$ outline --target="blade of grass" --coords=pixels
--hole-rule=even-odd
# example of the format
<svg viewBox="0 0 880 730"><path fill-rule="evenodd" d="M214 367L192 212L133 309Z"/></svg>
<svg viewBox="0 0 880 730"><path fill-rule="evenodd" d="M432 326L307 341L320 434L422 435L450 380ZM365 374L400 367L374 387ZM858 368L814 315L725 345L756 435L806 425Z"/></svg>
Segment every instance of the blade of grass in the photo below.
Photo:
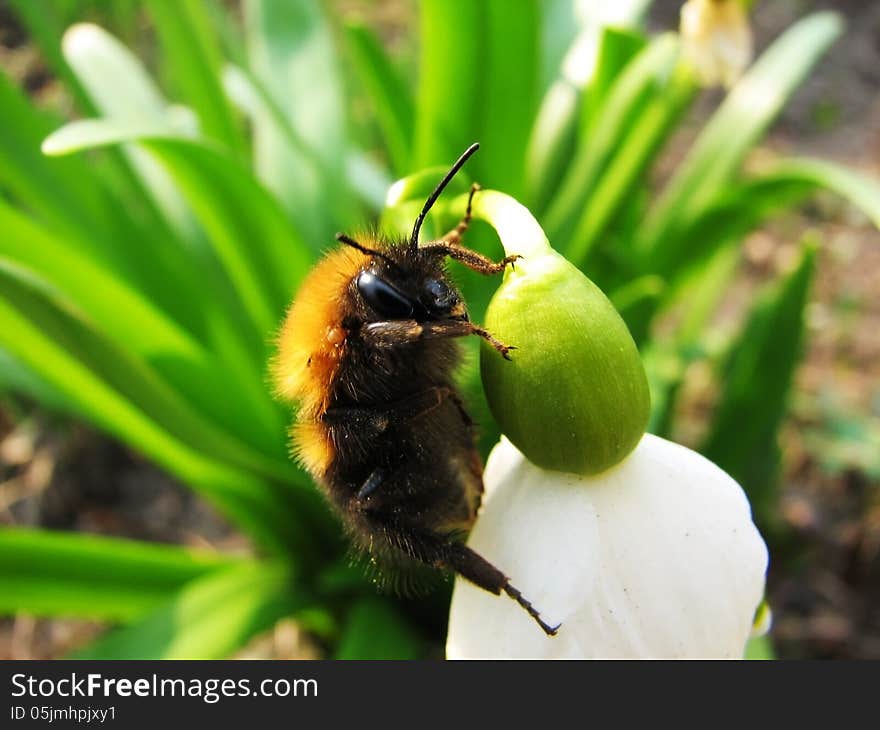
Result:
<svg viewBox="0 0 880 730"><path fill-rule="evenodd" d="M792 26L764 53L734 88L706 126L651 211L637 246L646 259L653 262L654 270L660 273L674 270L683 254L682 249L687 243L675 233L710 205L714 196L738 171L745 154L756 144L782 107L818 59L842 33L842 23L839 16L829 11L811 15Z"/></svg>
<svg viewBox="0 0 880 730"><path fill-rule="evenodd" d="M541 12L540 29L541 33L540 46L541 55L540 62L540 91L543 96L557 78L566 51L572 44L579 29L576 21L574 4L569 0L544 0L538 5Z"/></svg>
<svg viewBox="0 0 880 730"><path fill-rule="evenodd" d="M542 217L548 202L552 201L574 154L577 139L592 122L592 118L601 106L600 98L604 99L604 79L616 79L619 71L626 65L627 56L633 49L631 29L638 24L644 2L596 5L589 14L583 7L576 14L579 19L568 21L578 30L559 68L559 76L546 90L537 113L527 148L525 199L532 211ZM545 21L555 22L549 19L546 5L541 5L545 12ZM603 75L603 81L596 80L599 73Z"/></svg>
<svg viewBox="0 0 880 730"><path fill-rule="evenodd" d="M626 313L631 309L637 306L645 300L655 300L665 291L665 283L661 278L651 275L647 275L633 280L615 290L609 294L609 298L622 317L626 320Z"/></svg>
<svg viewBox="0 0 880 730"><path fill-rule="evenodd" d="M84 116L97 116L100 112L91 101L87 92L63 56L60 43L65 27L71 22L70 18L75 12L60 13L57 3L52 0L12 0L12 6L33 40L39 45L40 50L54 73L63 83L66 90L73 95L77 109ZM144 204L148 199L142 186L134 174L120 151L109 152L103 160L93 160L93 169L97 168L100 175L106 179L108 189L113 190L117 197L125 199L125 209L132 212L136 209L148 209L152 215L158 213L151 207ZM115 20L114 26L129 28L134 26L136 7L129 3L127 10L121 5L115 5L112 12L107 8L108 20ZM54 126L62 124L60 118Z"/></svg>
<svg viewBox="0 0 880 730"><path fill-rule="evenodd" d="M584 98L584 102L581 106L579 126L582 134L589 134L596 118L600 113L609 93L627 66L646 46L647 40L643 34L631 28L606 27L602 28L594 71Z"/></svg>
<svg viewBox="0 0 880 730"><path fill-rule="evenodd" d="M281 224L274 205L262 191L241 190L242 184L247 188L248 175L238 168L215 174L218 160L206 159L212 169L204 170L204 154L202 167L194 172L189 165L179 166L178 175L188 176L190 193L202 203L200 209L219 247L220 258L229 266L237 266L243 261L247 264L263 249L274 246L272 264L257 264L260 275L239 274L235 283L245 288L251 303L250 313L259 323L254 327L241 320L241 304L230 301L222 281L218 291L212 290L213 270L207 266L186 285L169 286L169 280L162 281L165 291L203 291L211 306L201 308L209 338L222 363L239 375L230 381L246 388L237 404L216 390L201 394L209 380L193 375L186 395L197 396L202 408L223 419L225 426L236 426L254 446L270 443L274 451L281 428L278 408L267 399L264 372L268 340L298 279L308 267L309 261L286 222L283 230L272 223ZM158 137L171 133L159 124L148 121L118 125L115 130L109 121L84 123L76 128L77 144L109 143L149 135ZM157 255L156 260L182 261L179 251L167 256ZM264 306L261 302L265 295L274 293L274 302ZM90 124L99 131L94 140L88 139ZM178 301L199 303L198 297L177 297ZM200 177L214 181L213 185L200 184ZM244 336L239 338L239 323L243 324ZM279 280L283 283L273 290L271 283ZM54 139L66 144L62 134ZM231 196L219 188L231 188ZM255 205L250 205L255 195L258 199Z"/></svg>
<svg viewBox="0 0 880 730"><path fill-rule="evenodd" d="M123 230L116 226L116 221L103 214L117 203L105 198L94 210L88 201L90 196L79 196L74 190L97 190L86 182L92 179L88 166L80 168L78 161L70 168L65 160L48 160L39 154L39 141L0 133L0 180L6 172L15 197L27 202L22 205L42 219L47 230L58 243L57 250L66 249L70 257L85 261L85 268L105 270L107 277L116 278L128 288L139 291L144 299L152 299L151 294L161 289L166 295L156 300L165 311L165 320L177 319L188 333L197 332L199 315L193 311L191 302L180 302L176 307L169 304L168 290L181 282L180 270L174 258L151 259L137 232L128 227ZM31 260L42 258L48 265L55 266L58 262L49 261L47 249L36 249L25 252ZM8 239L4 243L5 252L22 243L12 240L13 224L8 222ZM4 158L4 142L9 142L15 159ZM25 129L34 119L21 118L22 124L12 124L16 128ZM24 226L32 228L21 215L15 214ZM131 246L125 247L118 245L120 240L130 241ZM0 100L3 96L3 79L0 75ZM76 179L68 177L67 170L76 171ZM99 201L104 192L97 188ZM16 183L16 179L24 183L20 188ZM14 114L15 107L6 107Z"/></svg>
<svg viewBox="0 0 880 730"><path fill-rule="evenodd" d="M104 385L123 395L152 420L162 425L170 434L202 452L212 454L218 459L271 477L284 479L293 476L293 471L280 453L275 461L257 453L218 428L215 423L199 415L147 365L113 342L81 315L70 301L53 292L22 269L6 263L0 257L0 293L14 310L28 318L30 326L38 326L42 334L61 350L87 367L93 376L100 377ZM12 331L3 338L12 340L16 333Z"/></svg>
<svg viewBox="0 0 880 730"><path fill-rule="evenodd" d="M565 255L576 265L584 267L591 252L623 207L631 201L631 192L654 161L658 153L689 106L696 93L696 87L689 73L675 74L668 84L658 89L656 97L652 99L641 109L637 119L619 145L608 165L583 203L582 211L576 215L576 222L568 246L560 245ZM627 255L628 251L619 253Z"/></svg>
<svg viewBox="0 0 880 730"><path fill-rule="evenodd" d="M305 602L296 596L294 578L288 568L264 564L228 569L195 580L186 585L174 598L141 621L113 632L73 656L78 659L216 659L228 657L255 635L270 628L278 620L302 607Z"/></svg>
<svg viewBox="0 0 880 730"><path fill-rule="evenodd" d="M483 105L482 92L483 45L486 41L485 4L464 0L423 0L420 5L420 40L419 79L416 103L415 158L417 168L450 164L472 143L479 127Z"/></svg>
<svg viewBox="0 0 880 730"><path fill-rule="evenodd" d="M281 491L249 473L218 460L243 454L240 446L228 451L229 439L221 439L224 448L210 450L208 458L168 430L183 428L203 446L205 437L217 447L216 438L203 429L196 430L193 418L187 415L183 424L175 421L160 424L113 386L130 388L144 399L141 406L171 417L185 413L168 393L123 352L109 345L72 312L59 309L35 282L28 282L26 274L4 264L0 269L0 316L5 325L0 330L0 345L66 398L82 417L127 442L194 487L258 540L278 550L288 539L299 545L308 545L309 529L292 505L293 500L301 508L320 512L313 491L285 479L288 490ZM84 364L82 358L110 379L109 384Z"/></svg>
<svg viewBox="0 0 880 730"><path fill-rule="evenodd" d="M264 342L269 338L298 283L308 270L311 260L306 248L275 201L252 177L245 167L208 146L192 140L155 133L141 125L105 120L85 120L67 125L45 140L43 148L48 155L65 154L101 145L117 143L126 139L139 142L163 163L203 223L217 256L234 286L259 336Z"/></svg>
<svg viewBox="0 0 880 730"><path fill-rule="evenodd" d="M485 22L485 37L482 44L483 63L468 72L473 76L479 76L483 82L478 138L483 142L480 154L475 160L475 177L484 185L518 197L524 190L525 161L521 152L527 146L532 121L537 107L540 22L538 3L533 0L520 0L514 13L507 0L487 0L484 4ZM457 97L446 97L446 102L460 113L464 112Z"/></svg>
<svg viewBox="0 0 880 730"><path fill-rule="evenodd" d="M122 120L180 132L175 126L166 101L138 59L114 37L96 25L82 23L73 26L65 33L62 43L64 57L88 95L93 105L103 117ZM127 146L122 151L153 210L177 235L188 241L196 240L198 234L191 214L165 171L141 150Z"/></svg>
<svg viewBox="0 0 880 730"><path fill-rule="evenodd" d="M857 207L880 229L880 183L876 178L872 178L845 167L827 161L808 158L784 159L761 177L769 181L776 180L778 185L787 180L793 185L800 183L832 192L847 200Z"/></svg>
<svg viewBox="0 0 880 730"><path fill-rule="evenodd" d="M728 290L740 260L740 249L730 243L718 250L711 259L693 270L688 278L678 283L676 291L667 303L667 308L681 312L677 328L669 340L651 342L645 352L645 361L651 383L652 409L648 432L667 438L675 439L673 431L679 394L683 385L687 367L691 362L706 357L706 328L722 297Z"/></svg>
<svg viewBox="0 0 880 730"><path fill-rule="evenodd" d="M17 360L4 348L0 346L0 395L6 396L0 400L0 404L12 419L17 421L19 416L25 417L25 413L20 413L9 407L9 395L15 393L24 395L40 403L43 408L69 414L75 413L75 409L71 405L60 393L34 374Z"/></svg>
<svg viewBox="0 0 880 730"><path fill-rule="evenodd" d="M383 48L375 36L366 26L359 24L348 24L345 29L347 44L356 74L373 106L393 170L400 176L408 172L412 155L414 132L414 104L411 92L400 76Z"/></svg>
<svg viewBox="0 0 880 730"><path fill-rule="evenodd" d="M347 175L352 191L368 209L371 214L378 214L382 210L387 192L392 184L392 179L388 170L366 154L354 152L350 155L347 162Z"/></svg>
<svg viewBox="0 0 880 730"><path fill-rule="evenodd" d="M344 660L366 660L417 659L424 657L425 647L424 643L407 623L406 619L387 601L374 597L365 597L356 602L349 613L348 620L334 658Z"/></svg>
<svg viewBox="0 0 880 730"><path fill-rule="evenodd" d="M245 155L245 141L240 131L237 118L225 95L220 81L223 62L218 39L212 27L208 5L204 0L180 0L170 3L165 0L148 0L147 7L154 21L162 50L163 67L170 80L180 92L183 99L192 106L199 118L201 133L228 149L234 157L244 160Z"/></svg>
<svg viewBox="0 0 880 730"><path fill-rule="evenodd" d="M547 90L538 108L525 153L524 199L530 209L542 217L548 204L552 201L557 188L568 166L575 147L578 111L581 100L581 90L566 79L558 79Z"/></svg>
<svg viewBox="0 0 880 730"><path fill-rule="evenodd" d="M773 520L779 463L778 430L786 411L787 398L796 366L800 358L803 339L803 315L813 271L816 245L811 243L806 245L798 266L788 277L760 299L751 312L726 364L720 401L716 409L709 432L700 449L702 453L730 474L744 487L758 516L765 524Z"/></svg>
<svg viewBox="0 0 880 730"><path fill-rule="evenodd" d="M348 224L352 215L345 174L347 150L345 101L332 34L320 3L310 0L291 3L284 0L247 0L244 6L245 32L250 69L296 132L321 163L316 167L294 147L271 113L260 112L253 118L255 167L258 177L279 199L306 238L319 247L330 241L335 230Z"/></svg>
<svg viewBox="0 0 880 730"><path fill-rule="evenodd" d="M637 122L644 107L657 92L658 85L666 78L678 57L678 44L673 35L663 35L651 42L628 66L609 94L600 116L595 119L590 139L582 141L571 161L569 170L547 211L544 221L548 235L553 242L569 240L578 216L597 182L602 171L626 138L632 124Z"/></svg>
<svg viewBox="0 0 880 730"><path fill-rule="evenodd" d="M160 354L189 359L199 359L206 355L201 345L174 321L121 279L110 274L87 258L67 239L53 235L37 225L0 199L0 228L5 232L0 241L0 256L5 256L37 272L64 292L94 318L113 336L137 353L147 357Z"/></svg>
<svg viewBox="0 0 880 730"><path fill-rule="evenodd" d="M223 73L223 83L228 95L238 107L255 125L264 124L272 130L272 134L285 142L288 153L297 157L301 170L295 174L313 181L335 179L336 171L329 170L317 153L294 126L291 120L262 82L246 68L227 63ZM343 221L353 219L350 205L344 209L338 207L346 204L346 196L327 196L327 204L335 206L323 212L320 225L333 221ZM305 239L315 256L322 254L326 247L326 240L320 236L310 236ZM312 225L307 221L303 223L301 216L305 215L313 217L318 213L315 209L306 211L304 205L291 213L291 218L299 225ZM346 181L351 176L346 173Z"/></svg>
<svg viewBox="0 0 880 730"><path fill-rule="evenodd" d="M44 217L61 230L77 234L96 226L111 226L104 212L105 200L93 186L83 185L81 181L89 179L89 168L81 160L48 160L40 154L41 139L52 130L53 120L30 105L26 97L8 78L4 73L0 73L0 107L3 111L0 121L0 184L30 210ZM107 260L116 260L106 240L99 235L83 243L91 255Z"/></svg>
<svg viewBox="0 0 880 730"><path fill-rule="evenodd" d="M817 191L824 190L837 194L857 207L880 229L880 183L876 180L838 165L820 160L795 158L778 161L767 169L739 183L728 184L714 197L706 209L689 221L676 235L683 242L679 248L682 256L672 280L687 276L730 241L738 241L768 218L804 200Z"/></svg>
<svg viewBox="0 0 880 730"><path fill-rule="evenodd" d="M0 612L7 613L23 612L45 616L69 616L116 621L131 621L161 605L192 580L237 564L255 566L251 562L205 552L196 552L175 547L98 536L5 527L0 530Z"/></svg>
<svg viewBox="0 0 880 730"><path fill-rule="evenodd" d="M240 370L233 353L218 358L211 356L206 348L151 301L126 284L124 280L105 271L78 250L77 241L51 235L0 201L0 225L7 233L0 241L0 256L5 256L37 273L72 300L120 346L129 353L149 362L165 380L191 403L234 434L277 459L283 459L282 434L283 424L276 407L269 401L266 384L253 370Z"/></svg>

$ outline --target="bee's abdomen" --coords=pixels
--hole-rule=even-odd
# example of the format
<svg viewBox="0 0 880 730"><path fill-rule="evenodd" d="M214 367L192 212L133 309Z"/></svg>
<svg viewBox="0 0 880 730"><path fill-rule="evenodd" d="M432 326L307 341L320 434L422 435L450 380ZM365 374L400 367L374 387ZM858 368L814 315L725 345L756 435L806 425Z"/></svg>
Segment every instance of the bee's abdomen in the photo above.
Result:
<svg viewBox="0 0 880 730"><path fill-rule="evenodd" d="M324 476L324 483L334 501L355 520L363 513L380 514L400 525L410 523L442 530L467 528L472 520L479 502L479 495L482 486L479 459L475 452L472 425L462 411L454 391L447 387L439 391L436 387L424 392L426 407L413 411L412 398L383 407L377 406L373 419L363 410L360 418L347 420L329 427L334 452Z"/></svg>
<svg viewBox="0 0 880 730"><path fill-rule="evenodd" d="M319 482L324 481L327 473L336 458L336 452L330 430L325 424L313 419L304 419L294 424L291 432L294 455L306 470Z"/></svg>

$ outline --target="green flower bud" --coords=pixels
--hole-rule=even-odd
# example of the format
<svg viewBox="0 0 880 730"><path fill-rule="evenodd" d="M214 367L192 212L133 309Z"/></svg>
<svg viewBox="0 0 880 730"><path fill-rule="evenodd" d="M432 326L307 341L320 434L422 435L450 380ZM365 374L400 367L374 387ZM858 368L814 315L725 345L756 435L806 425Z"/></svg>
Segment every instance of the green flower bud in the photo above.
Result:
<svg viewBox="0 0 880 730"><path fill-rule="evenodd" d="M621 461L634 449L646 429L650 405L647 377L635 344L623 320L600 289L579 270L551 248L545 236L527 210L508 197L488 190L478 201L478 214L496 226L507 254L521 254L491 301L485 317L485 328L504 344L516 347L508 362L486 343L481 353L481 375L488 403L503 432L534 464L547 469L596 475Z"/></svg>

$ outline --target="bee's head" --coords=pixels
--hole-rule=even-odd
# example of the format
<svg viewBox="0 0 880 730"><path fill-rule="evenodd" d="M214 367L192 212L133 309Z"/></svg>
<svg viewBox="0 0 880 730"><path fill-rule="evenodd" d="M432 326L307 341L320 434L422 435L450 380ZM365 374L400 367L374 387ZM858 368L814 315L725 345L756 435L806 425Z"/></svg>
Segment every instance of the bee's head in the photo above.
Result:
<svg viewBox="0 0 880 730"><path fill-rule="evenodd" d="M366 306L371 320L413 319L420 322L431 320L467 319L466 309L459 293L446 279L444 270L427 260L405 268L389 260L373 259L372 264L360 272L355 279L355 288L359 297Z"/></svg>
<svg viewBox="0 0 880 730"><path fill-rule="evenodd" d="M466 308L459 293L447 281L441 264L436 255L430 255L419 249L418 242L419 232L426 216L441 193L467 160L480 146L475 142L459 157L428 198L415 222L411 235L407 242L379 250L365 246L343 234L337 234L336 239L371 256L370 263L354 280L354 287L360 300L369 311L364 313L375 320L413 319L417 321L436 320L467 320Z"/></svg>

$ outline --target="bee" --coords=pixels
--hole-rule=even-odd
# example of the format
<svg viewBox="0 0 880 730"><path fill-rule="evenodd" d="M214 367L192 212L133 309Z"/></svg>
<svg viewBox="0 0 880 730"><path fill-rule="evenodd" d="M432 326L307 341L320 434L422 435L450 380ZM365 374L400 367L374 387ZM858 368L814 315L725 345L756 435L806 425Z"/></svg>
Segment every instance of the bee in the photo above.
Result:
<svg viewBox="0 0 880 730"><path fill-rule="evenodd" d="M436 200L479 145L474 143L461 155L425 202L408 239L390 241L335 235L343 246L329 252L307 276L287 314L279 338L274 377L279 395L300 405L291 433L294 452L340 513L355 544L381 563L401 565L412 561L457 574L495 595L506 593L528 612L549 636L557 633L500 570L463 543L463 538L475 520L483 489L481 460L475 446L475 427L453 383L453 373L460 357L456 337L481 336L507 360L512 349L469 320L465 303L446 273L447 257L485 275L499 274L519 256L508 256L498 263L460 244L471 220L471 203L480 186L472 185L464 217L454 229L438 240L419 243L420 228Z"/></svg>

